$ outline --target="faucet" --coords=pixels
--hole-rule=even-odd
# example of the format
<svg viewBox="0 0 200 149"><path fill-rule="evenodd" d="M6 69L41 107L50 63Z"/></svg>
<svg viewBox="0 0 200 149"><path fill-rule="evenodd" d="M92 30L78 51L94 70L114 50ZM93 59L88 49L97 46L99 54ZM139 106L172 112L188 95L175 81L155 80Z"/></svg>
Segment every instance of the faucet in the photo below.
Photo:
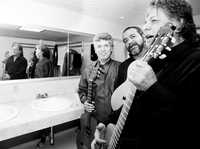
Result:
<svg viewBox="0 0 200 149"><path fill-rule="evenodd" d="M39 93L36 95L36 99L47 98L48 96L48 94L46 93Z"/></svg>

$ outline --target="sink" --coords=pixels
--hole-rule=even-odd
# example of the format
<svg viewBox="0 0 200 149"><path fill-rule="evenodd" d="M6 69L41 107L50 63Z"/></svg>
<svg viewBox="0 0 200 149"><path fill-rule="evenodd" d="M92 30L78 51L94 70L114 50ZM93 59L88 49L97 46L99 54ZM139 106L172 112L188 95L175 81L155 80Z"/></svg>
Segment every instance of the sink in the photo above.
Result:
<svg viewBox="0 0 200 149"><path fill-rule="evenodd" d="M5 122L12 119L16 117L18 113L18 109L15 107L10 105L4 104L0 104L0 123Z"/></svg>
<svg viewBox="0 0 200 149"><path fill-rule="evenodd" d="M69 101L71 100L65 97L46 97L48 98L43 98L37 99L33 101L32 102L32 108L37 110L44 111L59 111L67 109L71 107L72 105L72 101Z"/></svg>

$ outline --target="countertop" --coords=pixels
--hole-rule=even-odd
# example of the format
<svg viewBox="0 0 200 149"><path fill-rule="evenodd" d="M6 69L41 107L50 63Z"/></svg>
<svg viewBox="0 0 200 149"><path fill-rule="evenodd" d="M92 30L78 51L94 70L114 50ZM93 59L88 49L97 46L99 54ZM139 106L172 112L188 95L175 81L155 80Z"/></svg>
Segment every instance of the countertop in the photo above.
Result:
<svg viewBox="0 0 200 149"><path fill-rule="evenodd" d="M37 99L19 101L15 101L7 103L8 105L15 106L18 110L18 114L13 119L3 122L0 123L0 141L1 141L12 138L22 135L26 134L46 128L60 124L72 121L80 118L80 116L83 111L83 107L79 100L77 95L73 94L75 95L63 95L61 96L65 96L73 101L73 104L68 108L63 110L57 111L43 111L32 108L32 101Z"/></svg>

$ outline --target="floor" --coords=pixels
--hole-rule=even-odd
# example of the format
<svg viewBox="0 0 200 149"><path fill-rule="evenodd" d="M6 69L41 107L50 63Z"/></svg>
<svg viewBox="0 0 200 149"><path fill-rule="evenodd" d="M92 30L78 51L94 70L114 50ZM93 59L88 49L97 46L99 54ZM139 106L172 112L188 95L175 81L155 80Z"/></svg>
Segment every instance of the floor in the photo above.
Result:
<svg viewBox="0 0 200 149"><path fill-rule="evenodd" d="M36 140L23 144L10 148L11 149L77 149L76 146L75 139L76 141L76 132L75 132L77 128L75 127L76 128L72 128L55 134L55 143L54 145L50 145L48 140L43 146L39 148L36 147L36 145L39 140Z"/></svg>

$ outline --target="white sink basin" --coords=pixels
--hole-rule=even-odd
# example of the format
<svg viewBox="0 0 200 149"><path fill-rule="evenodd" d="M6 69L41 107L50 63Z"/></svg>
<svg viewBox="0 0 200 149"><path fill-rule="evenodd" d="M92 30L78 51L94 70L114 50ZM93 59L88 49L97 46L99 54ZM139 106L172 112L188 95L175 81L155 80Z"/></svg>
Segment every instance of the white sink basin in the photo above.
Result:
<svg viewBox="0 0 200 149"><path fill-rule="evenodd" d="M37 99L32 102L32 108L37 110L44 111L58 111L67 109L71 107L72 105L72 101L70 101L70 99L62 97L46 97L48 98L43 98Z"/></svg>
<svg viewBox="0 0 200 149"><path fill-rule="evenodd" d="M16 117L18 113L18 109L13 106L5 104L0 104L0 123L5 122Z"/></svg>

